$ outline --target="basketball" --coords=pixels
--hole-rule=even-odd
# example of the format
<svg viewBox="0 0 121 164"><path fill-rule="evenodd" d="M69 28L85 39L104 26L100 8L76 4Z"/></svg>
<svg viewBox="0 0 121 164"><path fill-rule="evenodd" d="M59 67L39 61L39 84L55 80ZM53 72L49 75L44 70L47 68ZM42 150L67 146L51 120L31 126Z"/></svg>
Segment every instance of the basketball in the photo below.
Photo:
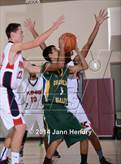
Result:
<svg viewBox="0 0 121 164"><path fill-rule="evenodd" d="M63 37L64 43L64 48L65 52L69 52L75 49L76 45L76 36L72 33L65 33L60 36Z"/></svg>

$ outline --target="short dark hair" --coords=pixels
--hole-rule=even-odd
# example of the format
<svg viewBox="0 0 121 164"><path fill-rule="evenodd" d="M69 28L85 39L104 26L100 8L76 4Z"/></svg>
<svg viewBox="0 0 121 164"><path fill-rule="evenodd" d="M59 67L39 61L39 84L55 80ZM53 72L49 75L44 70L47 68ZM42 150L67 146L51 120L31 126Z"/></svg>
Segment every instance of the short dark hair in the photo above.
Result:
<svg viewBox="0 0 121 164"><path fill-rule="evenodd" d="M17 31L19 26L21 26L21 24L17 23L12 23L8 24L8 25L6 29L6 34L9 40L10 36L11 31L12 32L16 32Z"/></svg>
<svg viewBox="0 0 121 164"><path fill-rule="evenodd" d="M50 53L52 53L52 48L56 48L55 47L54 45L51 45L47 47L43 50L43 57L46 59L44 60L51 61L50 57L49 56Z"/></svg>
<svg viewBox="0 0 121 164"><path fill-rule="evenodd" d="M34 64L32 64L32 66L37 66Z"/></svg>

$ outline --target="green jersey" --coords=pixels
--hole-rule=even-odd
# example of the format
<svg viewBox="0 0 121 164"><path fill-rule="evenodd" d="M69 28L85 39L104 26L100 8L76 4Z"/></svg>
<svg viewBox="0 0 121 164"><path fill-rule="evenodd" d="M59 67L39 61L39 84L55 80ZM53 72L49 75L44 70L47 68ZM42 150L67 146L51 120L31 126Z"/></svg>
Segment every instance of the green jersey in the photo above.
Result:
<svg viewBox="0 0 121 164"><path fill-rule="evenodd" d="M76 134L71 134L70 132L71 130L75 132L75 131L82 132L80 131L84 129L83 128L78 121L74 116L72 113L68 112L66 107L67 103L67 80L68 72L66 67L64 67L64 68L54 72L47 72L43 73L43 90L44 88L43 94L44 114L48 127L49 132L48 135L48 140L49 144L58 139L65 140L66 143L68 147L79 141L81 141L87 139L87 137L83 134L80 133ZM53 133L56 131L58 133ZM66 134L62 133L65 132L66 132Z"/></svg>
<svg viewBox="0 0 121 164"><path fill-rule="evenodd" d="M67 103L67 78L68 72L66 67L63 68L58 70L59 71L51 72L47 72L43 73L43 98L42 100L43 104L62 104L66 105Z"/></svg>

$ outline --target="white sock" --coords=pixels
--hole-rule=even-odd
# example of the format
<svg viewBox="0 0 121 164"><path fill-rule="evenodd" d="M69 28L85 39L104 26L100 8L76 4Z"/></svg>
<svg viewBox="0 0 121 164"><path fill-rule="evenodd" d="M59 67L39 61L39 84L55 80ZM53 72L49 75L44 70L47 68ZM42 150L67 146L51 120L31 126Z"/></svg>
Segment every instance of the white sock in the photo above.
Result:
<svg viewBox="0 0 121 164"><path fill-rule="evenodd" d="M19 157L20 159L19 155L20 157L19 153L15 152L11 152L11 164L19 164Z"/></svg>
<svg viewBox="0 0 121 164"><path fill-rule="evenodd" d="M7 159L8 151L9 149L5 147L3 147L3 148L0 155L0 160L6 160Z"/></svg>

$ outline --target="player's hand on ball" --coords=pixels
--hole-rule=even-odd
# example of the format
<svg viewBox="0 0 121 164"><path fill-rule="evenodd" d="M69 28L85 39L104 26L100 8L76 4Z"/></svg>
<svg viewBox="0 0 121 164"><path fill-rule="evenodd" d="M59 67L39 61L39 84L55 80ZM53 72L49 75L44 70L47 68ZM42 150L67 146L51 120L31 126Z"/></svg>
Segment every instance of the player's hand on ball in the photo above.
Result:
<svg viewBox="0 0 121 164"><path fill-rule="evenodd" d="M60 37L59 38L59 48L62 50L64 50L64 45L65 47L64 40L63 36L62 36Z"/></svg>

